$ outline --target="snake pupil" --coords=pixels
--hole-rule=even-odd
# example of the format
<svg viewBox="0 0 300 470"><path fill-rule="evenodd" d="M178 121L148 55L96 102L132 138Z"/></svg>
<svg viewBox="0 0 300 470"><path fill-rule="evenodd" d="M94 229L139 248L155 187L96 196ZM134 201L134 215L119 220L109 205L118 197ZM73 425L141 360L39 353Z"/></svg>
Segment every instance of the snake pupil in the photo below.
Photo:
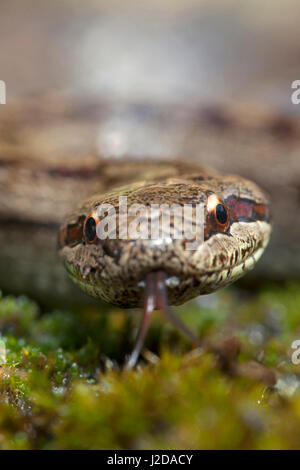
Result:
<svg viewBox="0 0 300 470"><path fill-rule="evenodd" d="M96 223L94 218L92 217L91 217L87 219L85 226L85 235L88 241L92 242L96 237Z"/></svg>
<svg viewBox="0 0 300 470"><path fill-rule="evenodd" d="M227 222L228 217L227 212L225 208L222 204L218 204L216 207L216 217L219 223L223 225Z"/></svg>

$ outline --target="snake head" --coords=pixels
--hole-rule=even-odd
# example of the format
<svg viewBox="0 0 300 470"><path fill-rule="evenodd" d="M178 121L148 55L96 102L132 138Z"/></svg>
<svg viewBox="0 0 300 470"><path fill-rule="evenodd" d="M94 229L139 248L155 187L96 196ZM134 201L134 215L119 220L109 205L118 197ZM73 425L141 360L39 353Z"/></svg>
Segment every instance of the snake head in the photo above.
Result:
<svg viewBox="0 0 300 470"><path fill-rule="evenodd" d="M153 272L163 272L169 303L178 305L196 296L209 293L230 284L253 268L263 252L269 240L271 229L270 211L267 196L253 183L238 176L203 173L166 179L158 182L143 182L124 187L105 195L95 195L82 203L73 213L66 217L59 234L59 250L71 278L89 295L123 307L136 307L142 305L147 275ZM160 210L152 217L148 218L154 206ZM152 236L152 220L156 236ZM182 226L189 228L189 232L183 231ZM185 215L185 207L190 208ZM169 224L162 224L167 220Z"/></svg>

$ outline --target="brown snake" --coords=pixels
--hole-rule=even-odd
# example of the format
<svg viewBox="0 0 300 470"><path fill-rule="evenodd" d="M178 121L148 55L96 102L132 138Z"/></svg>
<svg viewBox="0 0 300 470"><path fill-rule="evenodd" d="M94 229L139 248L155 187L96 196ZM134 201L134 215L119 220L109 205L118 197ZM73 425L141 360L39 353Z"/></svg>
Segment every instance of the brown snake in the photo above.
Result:
<svg viewBox="0 0 300 470"><path fill-rule="evenodd" d="M98 131L104 127L115 111L99 104L65 103L60 108L58 103L42 101L25 103L5 108L0 120L0 286L5 292L26 293L43 301L53 296L55 305L59 298L65 303L69 298L77 299L78 288L73 290L54 255L58 227L75 205L90 194L106 194L111 188L146 180L155 184L171 178L195 177L203 173L202 164L209 162L222 174L220 181L225 181L223 174L236 173L255 181L270 193L274 218L274 232L270 249L256 272L256 278L266 277L280 279L299 275L299 222L297 217L299 204L299 172L300 124L298 119L284 120L269 114L250 113L227 109L199 110L153 110L141 120L137 112L137 120L145 134L160 136L159 127L168 135L168 146L183 127L186 138L177 151L171 146L169 154L177 157L176 161L151 159L151 146L147 150L144 160L99 158L94 145ZM195 270L191 263L183 263L187 268L184 283L175 262L170 268L170 277L178 277L184 293L179 292L180 288L168 289L169 303L180 303L204 290L214 290L216 274L212 275L211 284L202 281L200 289L201 267L209 258L204 255ZM141 305L143 289L135 288L133 279L128 283L126 299L139 299ZM106 291L106 285L103 281L103 296L110 301L124 297L123 283L119 283L117 297ZM132 256L131 272L139 273L142 283L148 270L141 263L137 270ZM236 272L229 265L219 285L228 283ZM243 224L250 228L252 222L231 223L230 230ZM257 199L256 186L251 185L250 194ZM165 266L156 266L156 272L166 272ZM134 153L134 137L127 154ZM202 245L207 246L216 238L215 234ZM223 197L219 185L212 190ZM129 280L126 273L119 272L120 276ZM234 239L223 234L228 243ZM205 179L198 185L201 194L201 184L206 184ZM190 156L190 160L183 159L181 155ZM248 191L246 182L242 189ZM210 183L219 177L214 176ZM81 303L84 297L78 297Z"/></svg>
<svg viewBox="0 0 300 470"><path fill-rule="evenodd" d="M95 194L80 204L64 221L60 230L59 242L60 254L71 277L85 292L92 296L122 307L138 307L144 305L142 320L136 345L128 363L128 367L134 366L140 352L153 310L159 309L193 341L198 341L173 313L169 306L181 304L198 295L210 293L233 282L251 269L262 254L269 240L271 228L268 200L264 194L254 183L237 176L223 175L188 164L177 164L181 171L177 177L169 178L157 177L151 180L134 183L106 194ZM167 238L161 232L159 238L121 238L119 231L114 238L100 238L96 228L100 221L97 212L101 204L109 204L114 210L114 215L120 218L120 195L127 197L128 204L143 204L145 208L151 204L177 204L181 207L185 204L196 204L202 202L204 209L204 239L200 241L196 240L192 250L186 250L187 239L183 238L177 239L173 233ZM178 221L174 215L172 222L173 228ZM157 162L157 168L165 162Z"/></svg>
<svg viewBox="0 0 300 470"><path fill-rule="evenodd" d="M275 204L276 242L269 258L268 273L283 256L275 257L283 240L290 237L292 243L285 243L283 254L287 254L298 238L295 230L286 231L284 238L280 222L296 228L293 217L290 225L290 208L298 193L283 192L281 188L287 178L297 178L298 160L294 158L298 143L298 127L292 132L279 120L275 127L269 119L267 127L257 117L252 121L246 116L215 111L177 115L174 123L169 112L153 113L146 125L150 131L157 122L168 130L171 141L178 129L178 120L189 129L190 138L181 154L191 154L191 159L164 160L100 159L93 149L94 136L99 126L94 124L103 115L104 125L110 113L101 107L82 109L82 105L69 104L57 111L43 103L39 105L29 103L3 115L0 128L0 221L1 287L13 292L27 292L36 297L40 291L42 298L49 292L57 298L61 292L71 292L63 273L53 255L58 226L62 223L60 235L60 250L72 278L86 291L96 297L125 307L145 305L144 315L138 343L131 363L135 362L153 308L159 308L187 333L185 328L171 312L168 304L180 304L197 295L214 291L218 288L229 284L252 268L267 244L271 229L267 199L263 192L254 184L241 177L225 176L227 172L236 171L266 185ZM124 185L129 199L138 202L202 201L206 209L206 239L194 252L182 250L182 240L173 240L170 244L153 247L150 241L131 242L120 240L105 242L86 243L84 229L86 220L100 201L109 201L117 208L117 193L108 193L112 188ZM227 219L223 226L216 223L214 208L206 203L213 194L226 209ZM201 163L212 160L214 166L221 169L220 173L204 170ZM97 194L81 204L66 218L67 212L89 194ZM290 268L297 255L294 249L285 264ZM281 156L283 151L292 165L283 165ZM285 179L277 178L280 173Z"/></svg>

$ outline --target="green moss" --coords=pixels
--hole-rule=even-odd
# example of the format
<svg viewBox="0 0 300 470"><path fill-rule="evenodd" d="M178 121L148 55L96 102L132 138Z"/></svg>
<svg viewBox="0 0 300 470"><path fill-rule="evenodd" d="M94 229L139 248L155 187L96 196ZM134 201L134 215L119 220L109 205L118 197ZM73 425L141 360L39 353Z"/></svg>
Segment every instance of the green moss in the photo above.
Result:
<svg viewBox="0 0 300 470"><path fill-rule="evenodd" d="M5 297L0 300L0 380L0 449L123 449L146 448L155 449L210 448L214 449L275 448L291 449L299 448L300 389L298 382L300 367L291 362L291 343L300 337L300 282L281 285L265 285L255 294L235 288L226 289L218 294L192 302L175 310L186 323L206 339L216 344L226 337L234 335L240 338L242 349L235 361L233 369L221 369L215 355L191 349L191 345L158 314L155 318L147 339L145 356L135 371L122 371L123 358L131 351L140 313L130 313L100 305L98 309L92 306L80 312L41 312L37 304L26 298ZM253 372L252 363L260 363L264 370L274 369L279 380L277 388L267 388L263 377Z"/></svg>

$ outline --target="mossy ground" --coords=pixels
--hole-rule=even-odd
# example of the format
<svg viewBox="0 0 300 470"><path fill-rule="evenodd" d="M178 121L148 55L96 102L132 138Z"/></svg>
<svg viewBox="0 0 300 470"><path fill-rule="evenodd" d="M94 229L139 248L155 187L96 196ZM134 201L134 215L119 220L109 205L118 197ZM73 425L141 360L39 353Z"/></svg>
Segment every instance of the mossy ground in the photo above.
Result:
<svg viewBox="0 0 300 470"><path fill-rule="evenodd" d="M135 371L122 371L122 361L132 348L139 316L103 306L89 306L75 313L66 311L42 312L34 302L24 297L2 297L0 301L0 419L0 449L264 449L300 449L300 389L299 385L300 367L291 362L291 343L300 337L300 283L266 285L254 293L233 287L175 309L188 325L204 337L218 343L223 337L238 336L243 348L235 360L241 373L232 374L221 368L215 355L192 349L188 341L159 315L156 316L147 339L144 357ZM263 374L252 373L253 369L246 366L255 363L267 370L275 370L277 383L275 387L267 387Z"/></svg>

